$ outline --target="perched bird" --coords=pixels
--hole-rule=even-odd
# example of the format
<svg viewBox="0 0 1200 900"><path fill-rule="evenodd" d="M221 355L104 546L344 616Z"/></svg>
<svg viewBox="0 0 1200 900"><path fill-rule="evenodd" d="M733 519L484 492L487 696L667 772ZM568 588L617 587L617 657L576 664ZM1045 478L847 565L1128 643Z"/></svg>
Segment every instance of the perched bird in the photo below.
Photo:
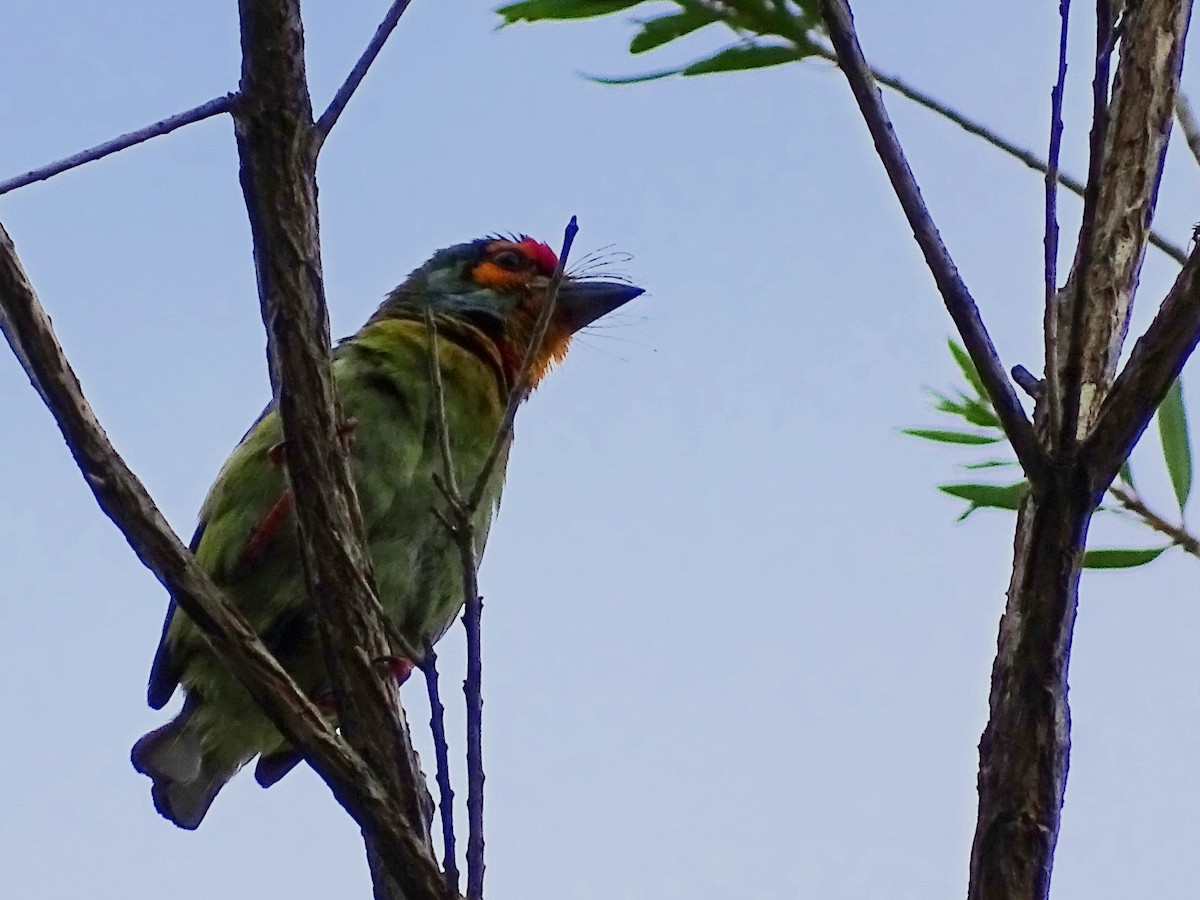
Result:
<svg viewBox="0 0 1200 900"><path fill-rule="evenodd" d="M470 486L479 473L502 417L558 258L547 245L523 236L514 239L489 237L440 250L389 295L363 328L334 348L332 367L344 418L340 432L346 442L381 601L390 620L414 648L431 645L448 629L463 602L459 559L449 534L431 511L440 499L433 476L442 467L429 365L431 350L425 314L430 309L435 322L449 438L460 484ZM269 406L225 462L203 505L191 547L195 557L309 697L328 698L330 687L302 571L279 417ZM160 710L181 684L186 695L181 711L171 722L141 738L132 749L133 767L151 778L156 810L182 828L196 829L222 785L258 754L257 781L269 787L301 760L207 645L196 625L171 602L149 678L148 703ZM566 277L562 282L549 328L529 371L529 390L562 358L574 333L642 293L642 289L620 282ZM501 492L506 446L474 519L480 553Z"/></svg>

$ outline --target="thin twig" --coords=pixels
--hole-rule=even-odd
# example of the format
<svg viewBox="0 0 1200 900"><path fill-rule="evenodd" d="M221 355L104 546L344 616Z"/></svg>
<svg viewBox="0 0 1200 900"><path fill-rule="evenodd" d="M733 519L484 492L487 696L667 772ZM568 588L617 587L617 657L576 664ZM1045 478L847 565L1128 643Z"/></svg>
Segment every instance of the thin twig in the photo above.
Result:
<svg viewBox="0 0 1200 900"><path fill-rule="evenodd" d="M468 831L466 855L468 900L481 900L485 866L483 820L485 775L482 760L482 672L481 627L482 601L478 586L478 563L475 546L474 516L482 502L484 491L511 436L516 411L526 395L533 361L542 346L564 277L566 263L578 229L577 219L573 215L564 232L564 240L556 268L547 286L545 297L523 353L521 367L510 389L506 408L484 462L468 497L464 499L460 493L449 435L444 386L441 372L436 321L430 308L425 310L426 333L429 344L429 374L434 393L435 423L445 476L433 478L447 502L448 512L434 508L433 512L454 540L459 551L464 593L463 623L466 632L467 672L464 686L467 719Z"/></svg>
<svg viewBox="0 0 1200 900"><path fill-rule="evenodd" d="M152 138L167 134L184 126L230 111L239 96L235 93L229 93L193 108L177 114L46 165L0 182L0 195L30 184L41 181L89 162L97 160Z"/></svg>
<svg viewBox="0 0 1200 900"><path fill-rule="evenodd" d="M494 438L488 454L466 502L467 508L473 510L477 508L501 453L512 432L516 411L525 396L531 376L531 367L534 358L540 349L556 304L558 292L564 277L566 262L578 231L577 218L572 216L565 230L563 243L557 266L549 283L544 301L525 350L520 370L510 392L507 409Z"/></svg>
<svg viewBox="0 0 1200 900"><path fill-rule="evenodd" d="M1063 128L1062 107L1067 65L1068 32L1070 0L1060 0L1060 34L1057 78L1051 94L1051 119L1047 169L1045 173L1045 220L1044 251L1045 301L1047 305L1053 303L1057 290L1057 258L1059 242L1059 230L1057 214L1057 186L1059 171L1059 161Z"/></svg>
<svg viewBox="0 0 1200 900"><path fill-rule="evenodd" d="M482 598L479 592L477 577L478 567L472 534L464 537L460 529L458 540L464 583L465 604L463 622L466 635L467 669L464 687L466 705L468 794L467 799L468 824L466 900L482 900L485 866L485 846L483 821L485 776L482 757L482 661L481 630Z"/></svg>
<svg viewBox="0 0 1200 900"><path fill-rule="evenodd" d="M1047 310L1046 322L1057 321L1057 327L1046 329L1047 375L1050 423L1048 438L1052 450L1068 450L1076 445L1080 437L1082 415L1090 415L1084 405L1083 390L1087 380L1085 352L1089 336L1085 327L1089 305L1095 302L1088 294L1094 289L1091 267L1097 253L1098 212L1105 155L1105 141L1109 124L1109 96L1113 45L1113 22L1109 0L1096 0L1096 38L1093 83L1093 116L1089 139L1089 165L1075 259L1068 287L1061 302L1069 304L1061 310L1067 314L1060 318L1057 310Z"/></svg>
<svg viewBox="0 0 1200 900"><path fill-rule="evenodd" d="M434 390L435 412L435 424L443 466L443 481L435 478L435 482L451 506L461 510L462 505L448 432L448 422L445 404L445 394L441 371L438 331L431 306L426 305L424 315L429 346L428 361L429 377Z"/></svg>
<svg viewBox="0 0 1200 900"><path fill-rule="evenodd" d="M969 117L900 78L872 67L871 71L877 82L918 105L940 116L975 137L1043 175L1048 171L1048 163L1030 151L1013 143L979 121ZM1170 241L1155 231L1151 231L1148 242L1182 266L1188 255L1182 247ZM1085 188L1082 182L1059 170L1056 175L1058 184L1079 197L1083 196ZM829 49L818 46L816 55L836 63L836 53Z"/></svg>
<svg viewBox="0 0 1200 900"><path fill-rule="evenodd" d="M948 310L982 379L1016 455L1035 488L1042 482L1046 466L1045 454L999 358L972 298L961 278L922 199L920 191L897 138L855 34L851 12L845 0L821 0L822 15L839 59L839 65L851 87L891 182Z"/></svg>
<svg viewBox="0 0 1200 900"><path fill-rule="evenodd" d="M1197 122L1190 103L1187 96L1180 90L1176 95L1174 101L1174 113L1187 142L1189 148L1198 163L1200 163L1200 126Z"/></svg>
<svg viewBox="0 0 1200 900"><path fill-rule="evenodd" d="M441 701L438 682L437 656L431 644L427 644L423 659L419 666L426 680L431 716L430 723L435 752L436 766L436 780L439 790L439 807L443 839L443 869L447 890L452 896L458 893L459 879L454 822L454 797L449 768L449 756L445 728L445 710Z"/></svg>
<svg viewBox="0 0 1200 900"><path fill-rule="evenodd" d="M316 145L318 150L345 108L353 94L361 83L370 67L408 6L411 0L394 0L387 13L361 56L325 111L315 125Z"/></svg>
<svg viewBox="0 0 1200 900"><path fill-rule="evenodd" d="M1136 494L1115 483L1108 490L1120 503L1123 507L1134 514L1154 530L1170 538L1174 544L1193 556L1200 558L1200 539L1192 535L1180 525L1175 525L1165 520L1146 506Z"/></svg>

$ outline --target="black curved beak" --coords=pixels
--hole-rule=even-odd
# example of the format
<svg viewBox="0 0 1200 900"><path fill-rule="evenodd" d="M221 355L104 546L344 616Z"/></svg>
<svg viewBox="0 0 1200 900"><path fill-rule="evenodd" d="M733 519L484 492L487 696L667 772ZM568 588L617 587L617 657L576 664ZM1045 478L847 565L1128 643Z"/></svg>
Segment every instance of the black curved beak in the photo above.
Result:
<svg viewBox="0 0 1200 900"><path fill-rule="evenodd" d="M565 281L560 285L556 304L557 308L556 315L562 318L574 333L644 293L644 289L619 282L586 280L588 281Z"/></svg>

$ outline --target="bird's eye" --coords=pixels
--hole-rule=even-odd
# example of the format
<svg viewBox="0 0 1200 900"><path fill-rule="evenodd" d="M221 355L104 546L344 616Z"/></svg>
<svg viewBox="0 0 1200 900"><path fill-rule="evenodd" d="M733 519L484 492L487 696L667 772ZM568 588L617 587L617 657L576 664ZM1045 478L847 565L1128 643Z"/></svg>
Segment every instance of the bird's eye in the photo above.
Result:
<svg viewBox="0 0 1200 900"><path fill-rule="evenodd" d="M499 267L507 271L514 272L521 271L529 267L529 261L527 257L517 251L511 250L506 250L498 253L493 256L491 261Z"/></svg>

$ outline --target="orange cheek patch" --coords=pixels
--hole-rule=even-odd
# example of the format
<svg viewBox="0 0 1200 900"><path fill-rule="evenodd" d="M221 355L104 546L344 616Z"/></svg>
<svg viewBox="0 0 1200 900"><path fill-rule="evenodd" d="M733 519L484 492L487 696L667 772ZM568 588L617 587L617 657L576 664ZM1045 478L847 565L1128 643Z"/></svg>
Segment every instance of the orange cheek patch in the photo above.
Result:
<svg viewBox="0 0 1200 900"><path fill-rule="evenodd" d="M508 290L523 288L529 276L527 272L510 272L490 261L486 261L475 266L471 271L471 278L479 285L493 289Z"/></svg>
<svg viewBox="0 0 1200 900"><path fill-rule="evenodd" d="M567 355L572 334L571 331L555 327L553 321L542 345L542 350L532 361L530 374L531 388L536 387L543 377Z"/></svg>

